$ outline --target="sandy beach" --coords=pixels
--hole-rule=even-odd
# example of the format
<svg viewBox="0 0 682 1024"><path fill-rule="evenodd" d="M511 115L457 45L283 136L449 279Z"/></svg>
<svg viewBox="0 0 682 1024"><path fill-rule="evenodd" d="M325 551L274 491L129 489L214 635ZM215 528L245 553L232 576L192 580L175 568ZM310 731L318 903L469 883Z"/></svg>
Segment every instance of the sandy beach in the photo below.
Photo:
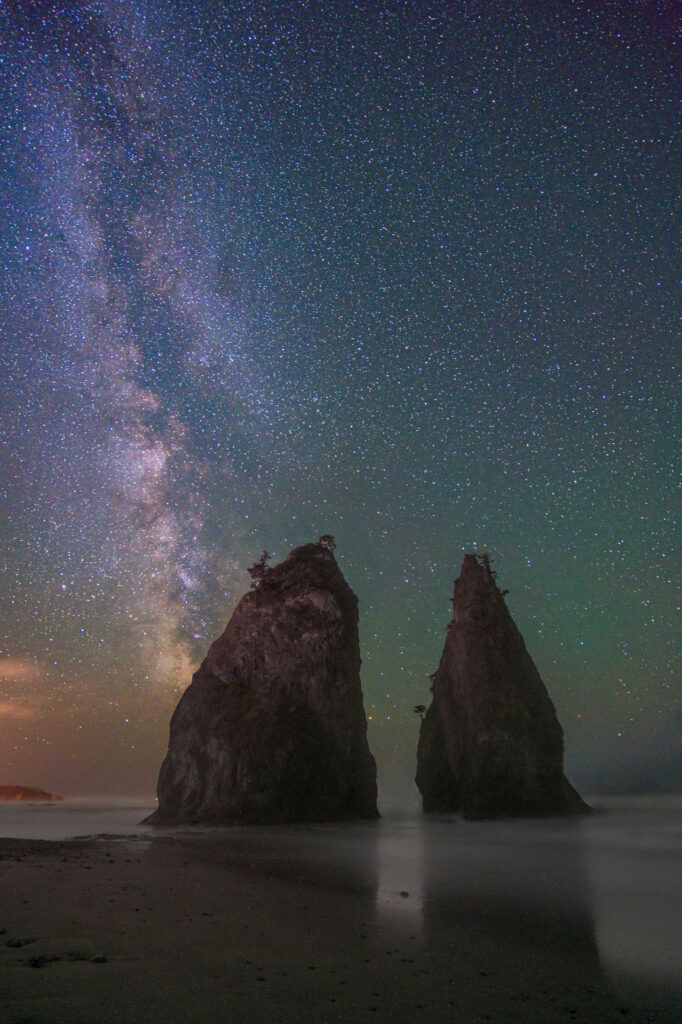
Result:
<svg viewBox="0 0 682 1024"><path fill-rule="evenodd" d="M409 820L366 824L159 832L154 834L50 841L0 839L0 1020L5 1024L189 1022L486 1021L508 1022L629 1021L677 1024L682 1010L682 988L675 976L680 947L674 948L679 919L679 849L674 845L611 844L594 833L595 825L472 823ZM620 914L626 930L629 900L647 903L651 919L637 917L643 962L648 928L657 934L660 972L629 961L627 936L620 951L609 931ZM658 905L652 905L654 881L647 881L654 859L658 867Z"/></svg>

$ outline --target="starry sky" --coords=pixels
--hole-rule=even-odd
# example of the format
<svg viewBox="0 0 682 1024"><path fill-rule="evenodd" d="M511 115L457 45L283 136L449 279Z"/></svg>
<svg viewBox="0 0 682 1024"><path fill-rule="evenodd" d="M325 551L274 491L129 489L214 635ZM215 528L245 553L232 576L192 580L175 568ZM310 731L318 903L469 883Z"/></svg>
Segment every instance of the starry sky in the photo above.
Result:
<svg viewBox="0 0 682 1024"><path fill-rule="evenodd" d="M679 182L679 31L675 4L664 0L376 2L121 0L0 0L0 782L38 785L67 794L153 794L176 699L250 582L246 569L267 548L280 561L292 547L334 533L339 564L359 600L365 702L383 799L412 799L418 717L442 650L454 581L465 551L490 551L510 608L554 701L565 732L567 773L586 792L601 786L682 785L679 631L679 305L675 237Z"/></svg>

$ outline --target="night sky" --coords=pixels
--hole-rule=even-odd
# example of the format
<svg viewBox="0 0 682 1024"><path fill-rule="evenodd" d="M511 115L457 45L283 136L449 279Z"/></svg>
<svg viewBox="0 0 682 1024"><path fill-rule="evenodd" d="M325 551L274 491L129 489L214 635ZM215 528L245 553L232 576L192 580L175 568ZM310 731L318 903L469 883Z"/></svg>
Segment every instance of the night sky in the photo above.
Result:
<svg viewBox="0 0 682 1024"><path fill-rule="evenodd" d="M453 585L465 551L490 552L512 613L552 696L565 732L567 774L585 791L604 785L682 785L679 632L679 301L675 237L680 175L678 32L674 2L478 2L241 2L0 0L0 602L0 783L36 785L66 793L153 794L177 697L250 583L246 568L267 548L278 562L292 547L334 533L340 567L359 598L363 689L383 797L412 797L418 725L413 705L426 702L446 633Z"/></svg>

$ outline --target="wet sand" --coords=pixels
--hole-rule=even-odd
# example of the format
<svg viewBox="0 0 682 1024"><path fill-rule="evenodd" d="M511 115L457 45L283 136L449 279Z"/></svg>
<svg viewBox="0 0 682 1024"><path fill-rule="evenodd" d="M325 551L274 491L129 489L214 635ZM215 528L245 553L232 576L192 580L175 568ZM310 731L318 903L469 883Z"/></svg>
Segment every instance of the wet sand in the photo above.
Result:
<svg viewBox="0 0 682 1024"><path fill-rule="evenodd" d="M628 976L616 983L604 968L595 929L594 895L586 867L583 833L566 825L494 826L435 821L422 826L396 823L160 832L156 837L101 838L55 842L0 839L0 1020L5 1024L231 1022L483 1022L644 1021L677 1024L682 1012L682 987Z"/></svg>

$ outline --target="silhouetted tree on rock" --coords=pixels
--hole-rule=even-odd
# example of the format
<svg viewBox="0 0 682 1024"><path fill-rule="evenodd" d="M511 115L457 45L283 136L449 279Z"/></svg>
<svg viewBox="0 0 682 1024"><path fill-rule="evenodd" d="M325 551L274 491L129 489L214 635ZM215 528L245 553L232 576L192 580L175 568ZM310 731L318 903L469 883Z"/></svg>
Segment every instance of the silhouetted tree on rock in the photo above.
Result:
<svg viewBox="0 0 682 1024"><path fill-rule="evenodd" d="M257 589L262 583L267 573L271 571L268 563L272 556L264 549L259 560L246 569L252 578L251 589Z"/></svg>

